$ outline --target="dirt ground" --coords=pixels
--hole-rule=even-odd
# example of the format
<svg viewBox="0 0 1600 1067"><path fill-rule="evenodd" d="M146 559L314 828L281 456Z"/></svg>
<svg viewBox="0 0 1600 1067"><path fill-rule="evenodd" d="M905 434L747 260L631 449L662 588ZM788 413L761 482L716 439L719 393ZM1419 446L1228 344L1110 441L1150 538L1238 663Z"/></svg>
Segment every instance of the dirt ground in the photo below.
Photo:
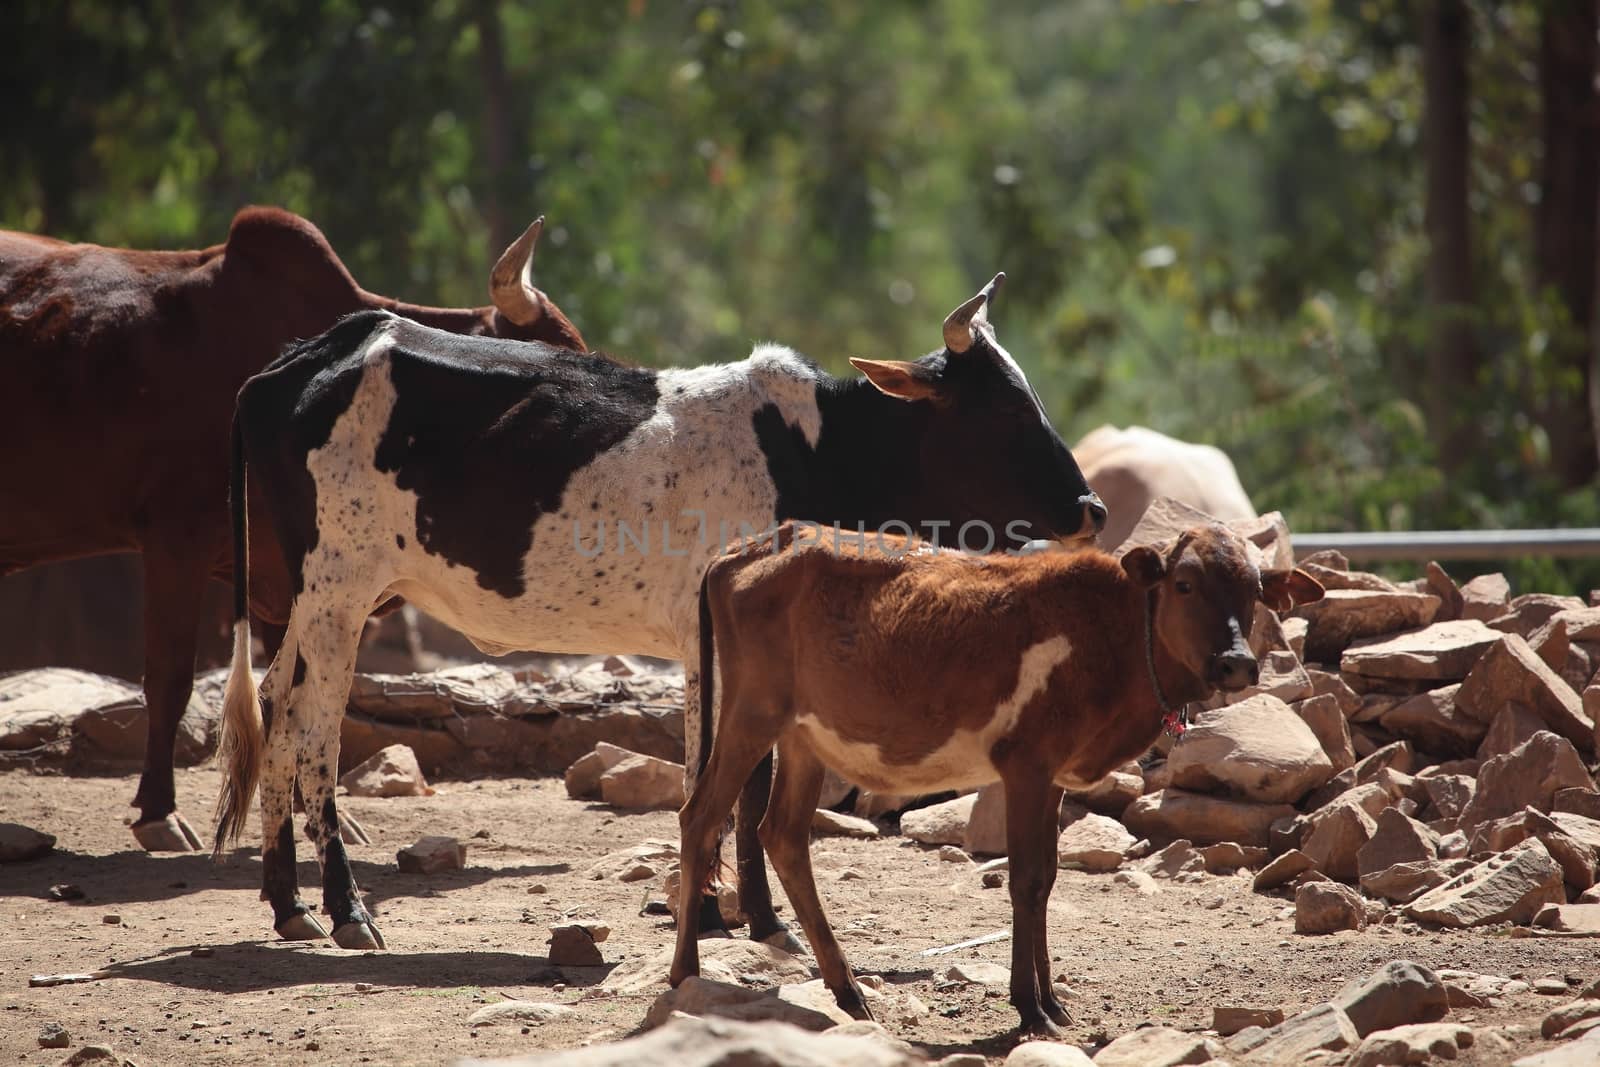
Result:
<svg viewBox="0 0 1600 1067"><path fill-rule="evenodd" d="M352 848L357 875L388 941L385 953L357 953L274 940L259 888L259 837L219 865L200 855L148 855L137 849L125 824L136 778L66 776L14 768L0 771L0 817L58 835L57 848L47 859L0 868L0 1062L58 1064L70 1051L38 1048L39 1029L52 1020L68 1027L73 1047L104 1042L143 1066L247 1061L265 1064L440 1064L465 1056L507 1055L621 1038L640 1027L652 996L584 998L608 968L553 968L544 954L550 924L571 918L604 920L613 931L601 947L609 966L671 945L669 920L640 914L648 883L590 880L586 868L602 856L652 838L676 840L675 814L629 814L567 798L560 779L445 781L431 798L346 799L375 842ZM1600 975L1595 941L1515 939L1500 933L1400 932L1389 926L1319 938L1296 936L1285 899L1251 893L1247 876L1209 877L1197 885L1163 882L1153 898L1104 876L1063 870L1050 906L1052 950L1076 1020L1069 1038L1091 1049L1144 1023L1203 1029L1215 1005L1278 1006L1290 1014L1328 998L1345 982L1395 958L1532 980L1548 975L1584 983ZM922 950L1009 928L1007 891L982 888L976 868L894 836L879 840L818 839L813 847L823 900L859 974L875 973L928 1005L927 1015L880 1020L933 1057L975 1050L996 1064L1015 1042L1015 1017L1002 992L947 987L938 979L952 963L979 958L1007 966L1010 946L1003 941L928 959ZM1457 1012L1481 1037L1460 1063L1498 1064L1540 1048L1538 1021L1564 998L1527 993L1496 1008ZM467 870L432 876L399 873L394 852L424 834L452 834L470 843ZM576 1014L525 1032L515 1026L469 1027L473 1010L504 997L556 1001L576 1007ZM199 827L214 801L220 776L204 768L179 772L180 806ZM86 984L30 989L30 975L102 970L111 976ZM303 840L299 878L307 901L316 901L317 869ZM86 901L51 902L46 892L58 882L82 886ZM847 866L864 877L839 880Z"/></svg>

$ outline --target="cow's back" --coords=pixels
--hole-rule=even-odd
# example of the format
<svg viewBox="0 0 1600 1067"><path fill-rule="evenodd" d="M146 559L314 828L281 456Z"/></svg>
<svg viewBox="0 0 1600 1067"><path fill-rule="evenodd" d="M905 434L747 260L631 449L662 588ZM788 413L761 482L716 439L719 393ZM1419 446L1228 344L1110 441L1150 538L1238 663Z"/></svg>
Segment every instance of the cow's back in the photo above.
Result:
<svg viewBox="0 0 1600 1067"><path fill-rule="evenodd" d="M1231 461L1225 453L1210 445L1192 444L1138 425L1120 429L1106 425L1087 433L1073 449L1084 475L1108 507L1109 519L1100 539L1104 547L1115 548L1127 538L1153 500L1159 497L1175 498L1217 519L1229 520L1254 517L1256 513Z"/></svg>

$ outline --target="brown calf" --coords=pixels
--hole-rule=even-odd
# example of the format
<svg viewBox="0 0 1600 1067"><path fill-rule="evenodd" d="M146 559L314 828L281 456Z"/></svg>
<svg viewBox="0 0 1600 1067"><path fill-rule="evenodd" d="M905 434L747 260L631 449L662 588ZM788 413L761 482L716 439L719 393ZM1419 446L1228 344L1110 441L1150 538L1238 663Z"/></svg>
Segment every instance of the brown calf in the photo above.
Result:
<svg viewBox="0 0 1600 1067"><path fill-rule="evenodd" d="M694 793L681 812L683 885L705 880L717 838L751 769L775 745L778 753L775 787L759 833L838 1004L857 1019L871 1016L822 910L809 863L809 827L826 767L873 791L902 795L1004 782L1014 928L1010 995L1025 1031L1052 1035L1070 1018L1051 990L1045 908L1056 874L1056 830L1063 785L1087 786L1152 745L1172 707L1255 682L1258 666L1247 644L1257 599L1278 610L1320 599L1322 587L1301 571L1257 571L1241 538L1219 524L1190 530L1166 555L1138 546L1119 560L1101 552L980 557L914 548L888 536L845 549L827 538L800 544L787 524L759 546L732 551L710 564L701 588L702 724L711 723L713 640L724 691L714 745ZM698 970L698 915L683 908L671 978L675 985Z"/></svg>

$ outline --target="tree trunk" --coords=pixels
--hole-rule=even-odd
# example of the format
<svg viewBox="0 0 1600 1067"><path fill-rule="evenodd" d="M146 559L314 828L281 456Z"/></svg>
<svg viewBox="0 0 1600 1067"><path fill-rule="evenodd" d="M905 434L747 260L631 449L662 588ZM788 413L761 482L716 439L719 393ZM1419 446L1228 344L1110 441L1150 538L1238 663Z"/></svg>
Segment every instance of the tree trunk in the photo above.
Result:
<svg viewBox="0 0 1600 1067"><path fill-rule="evenodd" d="M497 0L477 0L472 9L472 16L478 31L478 47L483 90L483 146L485 170L484 193L484 213L489 233L490 255L498 255L516 237L505 204L514 195L509 189L511 174L510 160L516 140L509 105L510 93L504 58L504 38Z"/></svg>
<svg viewBox="0 0 1600 1067"><path fill-rule="evenodd" d="M1428 385L1426 391L1430 428L1443 468L1457 467L1469 449L1470 391L1478 384L1479 358L1474 335L1474 287L1469 199L1469 87L1470 17L1465 0L1427 0L1423 7L1424 124L1423 135L1426 163L1425 227L1429 243L1426 277L1428 324Z"/></svg>
<svg viewBox="0 0 1600 1067"><path fill-rule="evenodd" d="M1600 11L1598 0L1546 0L1542 14L1539 61L1542 126L1541 196L1535 220L1535 278L1539 288L1557 301L1563 317L1551 334L1551 352L1559 380L1569 383L1541 401L1543 420L1551 441L1552 465L1564 484L1571 487L1590 483L1600 466L1595 421L1590 409L1597 384L1592 330L1595 315L1597 249L1600 245L1600 96L1595 89Z"/></svg>

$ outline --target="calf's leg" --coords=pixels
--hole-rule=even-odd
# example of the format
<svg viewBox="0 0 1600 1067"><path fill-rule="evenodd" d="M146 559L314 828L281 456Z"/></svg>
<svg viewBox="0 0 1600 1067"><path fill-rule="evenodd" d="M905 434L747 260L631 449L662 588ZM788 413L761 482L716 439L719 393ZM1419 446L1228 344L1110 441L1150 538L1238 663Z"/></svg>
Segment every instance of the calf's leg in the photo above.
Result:
<svg viewBox="0 0 1600 1067"><path fill-rule="evenodd" d="M1058 873L1058 851L1057 844L1061 802L1064 791L1052 784L1042 811L1043 823L1038 830L1044 856L1044 883L1036 911L1036 924L1034 942L1035 971L1041 1006L1047 1016L1057 1024L1068 1025L1073 1021L1071 1015L1054 994L1051 972L1051 960L1048 944L1048 904Z"/></svg>
<svg viewBox="0 0 1600 1067"><path fill-rule="evenodd" d="M1055 1015L1067 1015L1050 990L1048 970L1049 958L1044 935L1048 898L1055 874L1054 834L1057 817L1049 806L1053 797L1058 812L1061 794L1046 773L1018 773L1004 778L1013 926L1010 1001L1019 1013L1022 1032L1048 1037L1062 1037Z"/></svg>
<svg viewBox="0 0 1600 1067"><path fill-rule="evenodd" d="M141 812L131 831L146 851L197 851L202 848L198 834L175 808L174 750L178 728L192 690L196 651L196 636L210 554L186 537L175 538L147 535L144 562L145 691L147 715L147 736L142 777L133 803Z"/></svg>
<svg viewBox="0 0 1600 1067"><path fill-rule="evenodd" d="M759 763L742 790L735 818L738 889L741 909L748 918L751 939L766 942L794 954L801 954L804 949L785 924L777 918L768 881L765 858L759 836L759 827L767 811L773 782L773 755L769 752Z"/></svg>
<svg viewBox="0 0 1600 1067"><path fill-rule="evenodd" d="M805 743L792 735L780 742L776 775L772 790L770 805L760 827L760 835L802 927L809 940L823 978L841 1008L855 1019L871 1020L872 1014L825 916L817 892L810 857L810 828L824 777L824 766Z"/></svg>
<svg viewBox="0 0 1600 1067"><path fill-rule="evenodd" d="M724 713L704 772L698 776L692 793L680 812L681 843L678 930L676 948L668 980L676 987L688 976L699 974L698 939L706 907L694 905L694 895L708 882L717 853L717 844L743 785L759 761L770 751L778 729L764 716L743 716L731 692L723 701Z"/></svg>

